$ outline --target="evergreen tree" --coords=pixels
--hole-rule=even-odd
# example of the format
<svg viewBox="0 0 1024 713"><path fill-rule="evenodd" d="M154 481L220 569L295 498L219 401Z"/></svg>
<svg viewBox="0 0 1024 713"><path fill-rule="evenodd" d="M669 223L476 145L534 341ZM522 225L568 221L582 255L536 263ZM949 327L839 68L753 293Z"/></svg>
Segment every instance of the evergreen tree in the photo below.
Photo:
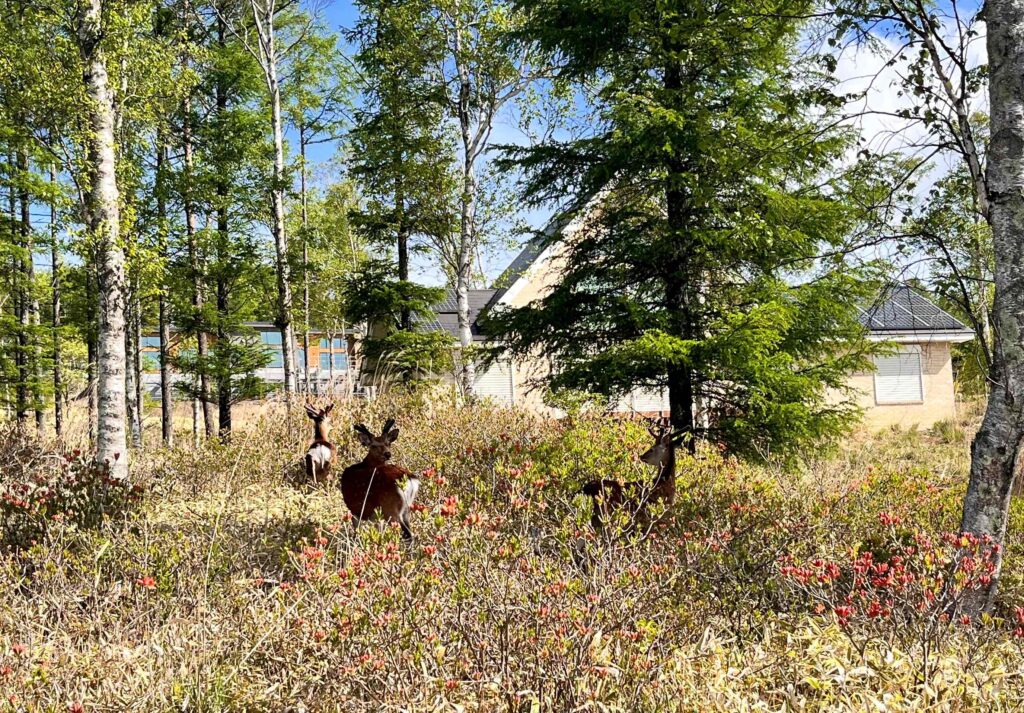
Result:
<svg viewBox="0 0 1024 713"><path fill-rule="evenodd" d="M851 398L843 398L847 373L867 366L868 345L854 306L873 286L839 259L816 259L829 248L836 249L861 217L844 195L850 181L830 173L849 145L848 136L833 128L837 101L819 79L794 60L799 21L812 7L802 0L776 0L755 6L743 1L723 5L694 0L668 5L647 0L600 2L525 0L518 4L527 16L518 38L559 60L561 78L593 89L597 122L592 136L508 151L506 165L522 169L527 177L523 196L530 204L559 202L563 219L578 219L578 229L564 239L564 278L548 295L524 308L494 315L489 328L516 357L539 353L557 364L552 384L618 395L635 387L667 388L673 426L689 435L715 438L741 452L779 453L837 435L858 412Z"/></svg>
<svg viewBox="0 0 1024 713"><path fill-rule="evenodd" d="M453 227L451 159L451 137L444 129L444 93L429 73L440 57L442 35L433 30L421 2L395 3L385 0L368 0L358 3L361 18L348 37L359 47L355 58L365 80L363 105L355 114L355 125L350 134L350 172L360 187L362 208L353 215L355 225L369 242L395 252L396 262L394 276L400 284L409 282L410 251L423 248L429 237L450 233ZM399 328L407 330L411 327L412 308L400 308ZM396 285L398 294L406 289Z"/></svg>

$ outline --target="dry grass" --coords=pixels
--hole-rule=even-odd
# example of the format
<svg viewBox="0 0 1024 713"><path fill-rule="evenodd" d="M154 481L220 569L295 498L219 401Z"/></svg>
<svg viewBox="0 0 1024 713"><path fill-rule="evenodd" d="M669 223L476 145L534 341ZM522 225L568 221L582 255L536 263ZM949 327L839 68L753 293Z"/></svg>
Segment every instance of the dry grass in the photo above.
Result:
<svg viewBox="0 0 1024 713"><path fill-rule="evenodd" d="M635 457L647 444L639 427L586 416L557 423L490 408L463 409L407 398L400 403L342 404L336 422L342 462L362 456L346 426L356 419L377 423L394 411L402 428L394 459L412 470L428 470L413 523L417 544L407 551L391 528L369 526L353 532L337 489L307 490L286 481L310 434L306 418L272 405L249 406L235 416L240 428L230 444L133 453L132 472L148 493L138 511L85 531L57 525L34 547L0 556L0 710L199 710L481 711L1012 710L1024 704L1021 648L1006 614L1021 602L1019 516L1017 511L1000 616L979 626L949 628L940 641L909 644L884 628L840 627L831 612L818 613L778 573L781 555L840 557L877 537L879 512L896 513L916 530L935 533L954 528L966 470L968 421L932 431L860 434L845 447L796 474L736 463L708 452L680 466L680 501L646 536L604 542L587 531L588 504L572 494L579 482L597 476L646 477Z"/></svg>

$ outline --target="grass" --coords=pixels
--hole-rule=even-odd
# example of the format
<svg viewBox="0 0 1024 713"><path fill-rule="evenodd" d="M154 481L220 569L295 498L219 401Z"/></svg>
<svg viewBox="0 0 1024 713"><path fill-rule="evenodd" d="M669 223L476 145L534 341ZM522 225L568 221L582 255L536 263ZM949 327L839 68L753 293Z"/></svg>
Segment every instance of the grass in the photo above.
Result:
<svg viewBox="0 0 1024 713"><path fill-rule="evenodd" d="M395 462L425 474L413 523L417 543L406 549L395 529L379 525L353 530L337 488L296 486L292 480L311 429L300 411L289 418L277 407L249 408L232 443L133 453L132 478L144 487L142 502L106 513L101 526L77 527L71 519L49 522L46 535L0 555L0 710L226 710L467 711L1012 710L1024 704L1024 663L1014 607L1022 605L1020 509L1016 504L999 607L981 622L962 623L949 603L917 610L924 592L966 581L941 545L942 533L955 529L966 478L971 418L930 431L863 433L795 473L737 462L709 449L680 463L678 502L643 530L624 537L596 536L588 530L589 504L574 491L589 477L650 478L635 456L649 445L642 427L586 415L555 422L486 407L455 409L449 404L409 399L338 405L335 437L343 464L363 456L348 428L355 419L378 425L390 413L400 417ZM858 583L855 563L867 553L886 564L905 554L914 582L906 587ZM27 479L53 465L40 451L22 450L9 433L1 456ZM890 612L868 616L869 599ZM819 574L829 566L840 572L833 581Z"/></svg>

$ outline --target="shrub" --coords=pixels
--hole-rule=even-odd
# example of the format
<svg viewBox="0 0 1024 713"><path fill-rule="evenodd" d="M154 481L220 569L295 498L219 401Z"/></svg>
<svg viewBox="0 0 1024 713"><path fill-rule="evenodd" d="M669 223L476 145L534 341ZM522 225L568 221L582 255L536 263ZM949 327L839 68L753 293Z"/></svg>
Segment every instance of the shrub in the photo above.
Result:
<svg viewBox="0 0 1024 713"><path fill-rule="evenodd" d="M2 453L12 459L7 461L10 466L0 481L0 548L19 550L42 541L51 527L86 529L99 527L105 520L126 513L141 497L141 487L122 480L109 478L107 466L95 464L78 450L65 454L41 452L39 448L21 441L12 430L0 435L4 442Z"/></svg>

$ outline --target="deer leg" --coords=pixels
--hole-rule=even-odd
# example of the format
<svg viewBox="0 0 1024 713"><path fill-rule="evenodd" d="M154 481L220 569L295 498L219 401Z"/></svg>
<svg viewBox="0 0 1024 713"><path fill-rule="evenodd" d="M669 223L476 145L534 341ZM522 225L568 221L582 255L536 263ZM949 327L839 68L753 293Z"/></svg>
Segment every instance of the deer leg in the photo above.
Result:
<svg viewBox="0 0 1024 713"><path fill-rule="evenodd" d="M402 537L406 544L411 545L414 540L407 513L397 519L402 531Z"/></svg>

